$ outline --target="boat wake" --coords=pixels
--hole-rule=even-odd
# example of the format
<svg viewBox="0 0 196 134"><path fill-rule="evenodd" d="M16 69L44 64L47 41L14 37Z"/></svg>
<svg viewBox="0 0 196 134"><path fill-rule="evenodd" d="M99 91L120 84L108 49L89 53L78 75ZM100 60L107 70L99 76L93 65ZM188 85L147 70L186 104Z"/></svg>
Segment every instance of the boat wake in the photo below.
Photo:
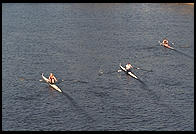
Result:
<svg viewBox="0 0 196 134"><path fill-rule="evenodd" d="M146 92L147 90L149 95L150 93L151 97L153 97L155 99L155 103L156 102L160 101L160 99L156 94L156 93L151 90L144 82L139 79L138 81L141 83L141 88L146 90Z"/></svg>
<svg viewBox="0 0 196 134"><path fill-rule="evenodd" d="M166 109L167 110L174 116L178 116L181 115L179 116L184 117L180 112L170 105L163 103L162 102L160 99L160 96L159 96L151 89L146 85L143 81L139 80L141 84L141 88L147 90L145 91L149 91L147 93L150 95L155 104L159 105Z"/></svg>
<svg viewBox="0 0 196 134"><path fill-rule="evenodd" d="M94 121L95 123L95 119L94 119L89 115L88 115L86 111L79 106L73 98L66 93L64 92L61 93L68 98L73 106L76 108L78 112L83 114L84 116L85 114L86 119L87 117L88 122L92 124Z"/></svg>
<svg viewBox="0 0 196 134"><path fill-rule="evenodd" d="M174 49L173 50L179 53L184 55L185 56L189 58L193 59L195 58L182 52L178 50Z"/></svg>

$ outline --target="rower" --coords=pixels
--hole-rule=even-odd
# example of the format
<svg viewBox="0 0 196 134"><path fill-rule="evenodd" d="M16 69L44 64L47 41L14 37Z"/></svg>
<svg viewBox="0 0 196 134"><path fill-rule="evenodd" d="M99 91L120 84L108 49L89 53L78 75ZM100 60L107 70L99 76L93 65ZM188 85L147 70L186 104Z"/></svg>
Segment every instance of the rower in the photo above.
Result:
<svg viewBox="0 0 196 134"><path fill-rule="evenodd" d="M48 78L50 83L53 84L57 81L57 80L53 74L51 72L49 77L50 78Z"/></svg>
<svg viewBox="0 0 196 134"><path fill-rule="evenodd" d="M165 38L162 43L164 44L168 44L168 40Z"/></svg>
<svg viewBox="0 0 196 134"><path fill-rule="evenodd" d="M163 46L168 47L169 45L169 41L165 38L162 42Z"/></svg>
<svg viewBox="0 0 196 134"><path fill-rule="evenodd" d="M134 67L129 63L127 65L126 63L125 69L128 71L126 72L132 71L130 70Z"/></svg>

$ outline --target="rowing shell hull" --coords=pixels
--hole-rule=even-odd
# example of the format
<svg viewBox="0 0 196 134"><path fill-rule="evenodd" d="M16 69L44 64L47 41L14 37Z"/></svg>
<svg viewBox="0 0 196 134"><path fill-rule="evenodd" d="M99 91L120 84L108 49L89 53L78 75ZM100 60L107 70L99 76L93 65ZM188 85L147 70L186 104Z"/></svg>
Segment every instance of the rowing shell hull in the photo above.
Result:
<svg viewBox="0 0 196 134"><path fill-rule="evenodd" d="M159 41L160 45L164 46L165 47L170 49L174 49L174 48L170 46L166 46L162 43Z"/></svg>
<svg viewBox="0 0 196 134"><path fill-rule="evenodd" d="M60 88L59 88L54 84L49 83L49 80L45 77L44 77L42 73L42 76L43 80L51 86L51 87L60 92L62 92Z"/></svg>
<svg viewBox="0 0 196 134"><path fill-rule="evenodd" d="M123 70L125 72L129 75L136 79L138 79L136 75L135 76L132 72L128 72L128 74L127 71L123 66L120 65L122 64L119 65L122 71Z"/></svg>

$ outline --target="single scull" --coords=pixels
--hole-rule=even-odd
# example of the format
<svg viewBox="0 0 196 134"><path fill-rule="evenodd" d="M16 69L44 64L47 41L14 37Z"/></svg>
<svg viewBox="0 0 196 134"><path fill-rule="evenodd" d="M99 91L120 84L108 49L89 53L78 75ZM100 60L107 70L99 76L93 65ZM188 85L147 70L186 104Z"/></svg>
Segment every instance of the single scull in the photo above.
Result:
<svg viewBox="0 0 196 134"><path fill-rule="evenodd" d="M164 46L165 47L170 49L174 49L174 48L166 44L164 44L159 41L160 45Z"/></svg>
<svg viewBox="0 0 196 134"><path fill-rule="evenodd" d="M121 69L122 70L128 74L129 75L138 80L139 80L136 75L129 71L129 73L121 64L120 62L120 65L119 65Z"/></svg>
<svg viewBox="0 0 196 134"><path fill-rule="evenodd" d="M42 77L45 82L48 83L51 87L60 92L62 92L60 88L59 88L54 84L49 83L49 80L45 77L44 76L42 72Z"/></svg>

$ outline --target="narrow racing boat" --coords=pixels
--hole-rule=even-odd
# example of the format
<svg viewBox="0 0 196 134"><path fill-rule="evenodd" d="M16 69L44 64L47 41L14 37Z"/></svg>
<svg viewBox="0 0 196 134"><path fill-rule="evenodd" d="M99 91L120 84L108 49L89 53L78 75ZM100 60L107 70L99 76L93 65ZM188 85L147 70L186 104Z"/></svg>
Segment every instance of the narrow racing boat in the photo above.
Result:
<svg viewBox="0 0 196 134"><path fill-rule="evenodd" d="M138 80L139 80L136 75L131 72L127 72L127 71L121 64L120 62L120 65L119 65L121 69L122 70L128 74L129 75Z"/></svg>
<svg viewBox="0 0 196 134"><path fill-rule="evenodd" d="M45 82L48 83L51 87L60 92L62 92L60 88L59 88L54 84L49 83L49 80L45 77L44 76L42 72L42 77Z"/></svg>
<svg viewBox="0 0 196 134"><path fill-rule="evenodd" d="M174 48L168 45L166 45L162 43L159 41L160 45L164 46L165 47L170 49L174 49Z"/></svg>

